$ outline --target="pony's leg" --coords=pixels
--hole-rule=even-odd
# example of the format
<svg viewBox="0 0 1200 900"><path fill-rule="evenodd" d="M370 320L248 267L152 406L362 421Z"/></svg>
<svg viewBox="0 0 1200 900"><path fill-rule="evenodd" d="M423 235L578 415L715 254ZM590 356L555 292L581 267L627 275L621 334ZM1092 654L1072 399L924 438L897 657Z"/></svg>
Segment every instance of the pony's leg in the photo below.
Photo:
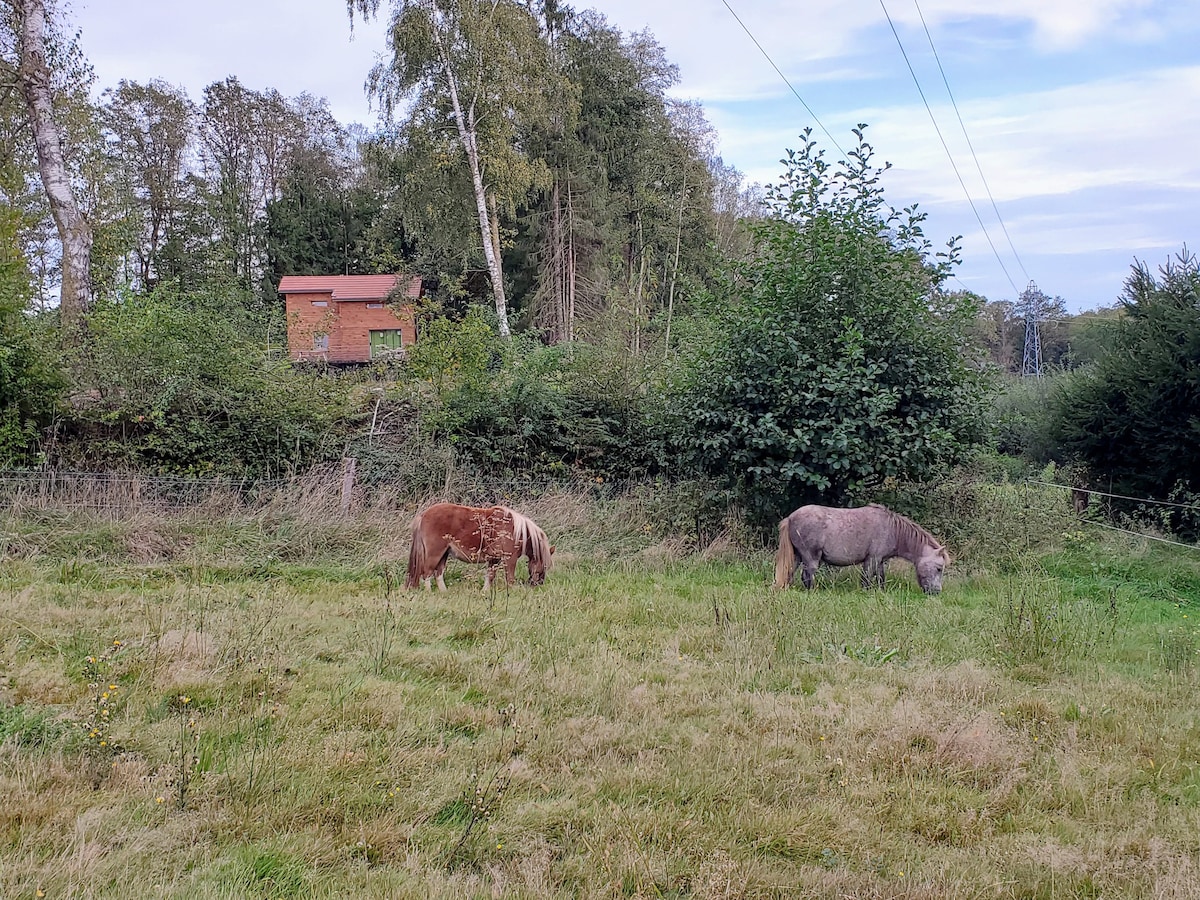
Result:
<svg viewBox="0 0 1200 900"><path fill-rule="evenodd" d="M862 577L861 581L863 589L869 589L877 586L881 591L884 587L884 561L869 557L863 562Z"/></svg>
<svg viewBox="0 0 1200 900"><path fill-rule="evenodd" d="M444 580L444 573L446 569L448 561L451 555L451 549L447 548L433 570L433 574L435 575L439 591L444 592L448 590Z"/></svg>
<svg viewBox="0 0 1200 900"><path fill-rule="evenodd" d="M495 576L496 568L491 562L486 565L483 592L486 596L491 591Z"/></svg>
<svg viewBox="0 0 1200 900"><path fill-rule="evenodd" d="M802 562L802 583L806 589L812 589L815 582L815 575L819 567L820 561L819 556L813 556L806 554L801 554Z"/></svg>

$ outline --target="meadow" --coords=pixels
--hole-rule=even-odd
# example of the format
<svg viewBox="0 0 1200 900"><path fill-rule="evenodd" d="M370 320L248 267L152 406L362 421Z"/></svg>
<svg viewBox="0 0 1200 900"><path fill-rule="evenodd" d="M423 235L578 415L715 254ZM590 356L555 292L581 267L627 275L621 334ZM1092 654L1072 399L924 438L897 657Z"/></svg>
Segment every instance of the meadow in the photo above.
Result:
<svg viewBox="0 0 1200 900"><path fill-rule="evenodd" d="M284 508L105 515L32 506L8 512L0 574L0 893L5 898L485 897L528 898L1087 898L1200 896L1200 737L1195 700L1200 659L1200 552L1099 529L1076 520L1062 491L977 485L953 488L939 530L959 555L940 596L923 596L907 564L893 566L885 592L860 591L857 571L822 571L815 592L771 590L772 550L739 531L695 545L646 497L542 496L525 506L559 548L547 584L481 594L482 569L451 563L446 594L402 590L408 510L301 516Z"/></svg>

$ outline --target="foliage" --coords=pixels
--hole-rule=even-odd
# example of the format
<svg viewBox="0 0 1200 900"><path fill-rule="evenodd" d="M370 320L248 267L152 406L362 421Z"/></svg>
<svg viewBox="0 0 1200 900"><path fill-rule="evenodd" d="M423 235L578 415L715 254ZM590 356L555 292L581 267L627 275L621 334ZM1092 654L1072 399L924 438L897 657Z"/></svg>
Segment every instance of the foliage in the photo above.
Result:
<svg viewBox="0 0 1200 900"><path fill-rule="evenodd" d="M30 318L25 312L31 292L31 279L25 260L18 251L16 216L8 209L0 208L0 466L24 466L38 460L43 429L51 423L66 382L48 350L58 342L47 339L47 321Z"/></svg>
<svg viewBox="0 0 1200 900"><path fill-rule="evenodd" d="M619 346L603 347L581 345L545 347L523 335L509 342L501 341L482 308L474 305L461 321L437 316L421 326L421 339L409 352L405 370L417 380L409 395L420 415L423 439L449 442L464 463L488 472L520 472L533 476L552 476L580 470L596 474L635 477L658 469L661 450L661 428L655 429L644 392L646 371Z"/></svg>
<svg viewBox="0 0 1200 900"><path fill-rule="evenodd" d="M688 286L707 282L717 262L717 215L714 184L720 165L713 149L713 133L699 105L672 101L666 94L679 75L660 44L647 31L624 36L593 11L567 16L562 23L553 22L547 7L544 28L559 74L557 112L529 137L529 143L546 161L554 177L551 187L530 201L514 238L514 284L527 295L531 320L555 342L574 340L618 328L632 353L645 352L642 333L652 319L669 311ZM725 169L726 193L736 194L741 174ZM733 248L735 228L725 221L724 246Z"/></svg>
<svg viewBox="0 0 1200 900"><path fill-rule="evenodd" d="M994 445L999 452L1024 459L1030 462L1044 464L1058 456L1058 449L1053 399L1061 388L1077 376L1071 372L1058 372L1041 378L1004 375L999 380L1000 389L990 407L993 419L991 426Z"/></svg>
<svg viewBox="0 0 1200 900"><path fill-rule="evenodd" d="M293 370L287 362L269 358L264 349L267 328L280 329L282 323L247 311L244 292L231 288L220 291L213 286L197 297L166 286L146 296L128 295L99 305L90 320L93 337L91 365L82 375L86 393L66 426L61 461L86 466L141 467L155 472L236 474L262 477L303 467L340 450L340 440L330 431L345 413L346 386L338 380Z"/></svg>
<svg viewBox="0 0 1200 900"><path fill-rule="evenodd" d="M913 206L897 212L885 203L871 149L858 129L859 145L834 169L805 132L802 150L788 152L786 174L768 195L772 217L757 226L757 253L737 268L727 289L709 308L711 340L690 343L686 355L682 388L672 404L680 451L700 472L724 480L757 519L772 519L803 501L823 498L837 503L886 478L923 479L959 456L980 437L981 375L965 353L965 334L977 311L971 297L944 293L940 287L958 258L955 243L934 257L921 230L922 215Z"/></svg>
<svg viewBox="0 0 1200 900"><path fill-rule="evenodd" d="M1157 278L1141 263L1127 280L1122 301L1123 314L1102 332L1107 351L1093 365L1065 384L1056 401L1057 437L1063 456L1083 463L1098 477L1112 484L1114 491L1141 497L1166 498L1177 486L1200 487L1200 300L1200 262L1185 250L1163 266Z"/></svg>
<svg viewBox="0 0 1200 900"><path fill-rule="evenodd" d="M154 79L145 85L123 80L115 87L104 92L105 103L100 111L106 138L108 159L126 206L123 214L136 234L131 250L134 263L133 284L143 288L151 287L169 273L167 249L183 205L187 153L192 139L195 108L183 90Z"/></svg>

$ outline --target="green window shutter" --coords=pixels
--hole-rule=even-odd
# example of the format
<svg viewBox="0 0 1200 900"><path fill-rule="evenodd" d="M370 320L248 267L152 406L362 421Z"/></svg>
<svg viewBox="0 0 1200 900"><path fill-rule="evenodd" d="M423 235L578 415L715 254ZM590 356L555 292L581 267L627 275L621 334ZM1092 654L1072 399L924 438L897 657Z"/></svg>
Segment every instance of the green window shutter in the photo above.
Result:
<svg viewBox="0 0 1200 900"><path fill-rule="evenodd" d="M401 350L403 346L403 335L400 329L390 329L386 330L370 330L370 354L372 358Z"/></svg>

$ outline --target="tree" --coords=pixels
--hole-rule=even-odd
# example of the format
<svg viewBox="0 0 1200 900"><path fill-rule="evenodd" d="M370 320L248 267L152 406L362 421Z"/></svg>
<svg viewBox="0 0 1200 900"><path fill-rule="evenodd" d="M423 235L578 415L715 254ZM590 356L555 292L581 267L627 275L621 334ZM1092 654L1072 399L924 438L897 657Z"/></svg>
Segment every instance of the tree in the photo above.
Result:
<svg viewBox="0 0 1200 900"><path fill-rule="evenodd" d="M545 49L529 7L514 0L394 0L391 27L392 59L373 68L368 85L390 114L402 99L413 98L413 116L431 109L444 109L453 122L469 175L482 251L487 265L500 332L509 336L508 307L502 262L501 213L513 214L517 202L546 179L545 167L522 152L517 139L526 120L545 114L542 86L547 71ZM350 15L376 16L382 0L347 0Z"/></svg>
<svg viewBox="0 0 1200 900"><path fill-rule="evenodd" d="M1014 373L1018 371L1018 348L1023 346L1024 321L1017 317L1013 301L987 301L978 295L972 295L979 307L974 329L975 339L992 363L1005 372Z"/></svg>
<svg viewBox="0 0 1200 900"><path fill-rule="evenodd" d="M64 388L62 376L47 353L47 344L37 332L39 320L26 314L30 292L30 275L18 244L19 216L13 211L0 208L0 465L10 466L27 464L34 461L41 446L42 431L52 419Z"/></svg>
<svg viewBox="0 0 1200 900"><path fill-rule="evenodd" d="M37 154L38 168L62 246L60 309L65 333L74 334L83 327L84 317L92 305L91 257L93 232L75 196L64 152L64 143L56 111L54 73L50 65L51 55L49 48L59 39L52 31L45 0L9 0L17 38L16 80L24 97ZM69 45L61 58L78 60L78 53Z"/></svg>
<svg viewBox="0 0 1200 900"><path fill-rule="evenodd" d="M195 109L184 91L156 80L144 85L122 80L115 89L106 90L103 117L110 157L114 167L127 182L126 193L131 207L127 213L135 222L138 238L133 250L136 266L134 283L147 290L152 289L170 270L164 251L182 208L186 189L187 153L192 140Z"/></svg>
<svg viewBox="0 0 1200 900"><path fill-rule="evenodd" d="M1178 487L1195 491L1200 485L1200 261L1185 249L1160 269L1157 278L1144 263L1138 263L1126 282L1121 301L1123 315L1106 323L1102 335L1107 350L1093 365L1078 371L1064 386L1057 399L1057 442L1068 460L1084 462L1095 477L1113 485L1113 491L1141 497L1164 498Z"/></svg>
<svg viewBox="0 0 1200 900"><path fill-rule="evenodd" d="M290 104L297 126L287 140L273 197L267 200L265 214L266 250L269 263L263 291L273 293L282 275L360 274L401 269L396 259L377 259L368 244L372 226L385 200L379 189L385 186L373 178L364 163L363 148L369 139L362 132L353 135L339 125L329 111L326 102L304 94Z"/></svg>
<svg viewBox="0 0 1200 900"><path fill-rule="evenodd" d="M751 260L735 267L728 287L692 327L700 332L680 344L688 349L680 388L672 403L680 456L726 485L757 519L769 521L804 500L844 501L889 478L924 478L953 460L981 436L979 370L965 350L976 304L941 288L958 259L955 242L936 255L921 229L922 216L913 206L897 211L885 203L872 153L859 128L857 147L835 168L826 163L806 130L802 149L788 152L784 176L768 195L769 218L756 227L757 249Z"/></svg>
<svg viewBox="0 0 1200 900"><path fill-rule="evenodd" d="M556 72L545 88L554 97L553 114L529 139L530 150L546 162L552 174L552 186L528 206L514 245L527 262L516 274L516 290L527 289L532 322L552 341L603 340L602 331L621 330L629 351L650 350L651 338L666 344L666 321L693 284L706 280L716 259L712 130L698 105L669 99L665 93L677 80L677 69L647 31L625 36L593 10L570 15L560 6L542 27Z"/></svg>
<svg viewBox="0 0 1200 900"><path fill-rule="evenodd" d="M258 150L261 96L243 86L237 78L231 77L206 87L199 115L199 136L201 167L211 227L215 269L211 274L229 277L246 286L252 284L256 276L257 222L265 202L262 157Z"/></svg>

